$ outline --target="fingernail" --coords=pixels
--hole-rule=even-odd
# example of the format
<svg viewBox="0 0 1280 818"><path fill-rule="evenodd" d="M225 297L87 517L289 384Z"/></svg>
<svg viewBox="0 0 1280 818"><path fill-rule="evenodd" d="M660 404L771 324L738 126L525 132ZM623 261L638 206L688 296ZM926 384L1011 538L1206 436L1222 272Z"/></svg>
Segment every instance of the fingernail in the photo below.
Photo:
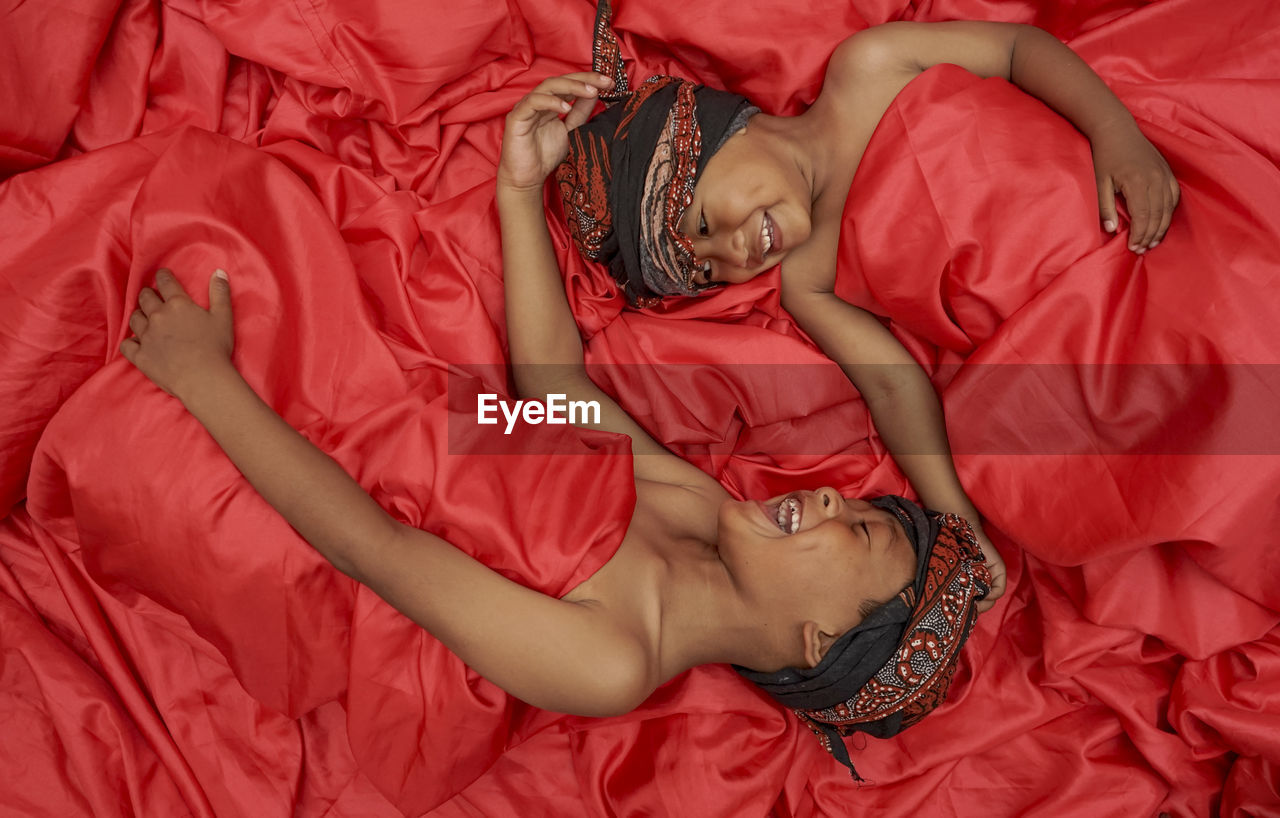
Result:
<svg viewBox="0 0 1280 818"><path fill-rule="evenodd" d="M1153 242L1152 242L1149 248L1149 249L1153 249L1159 245L1160 241L1158 240Z"/></svg>
<svg viewBox="0 0 1280 818"><path fill-rule="evenodd" d="M1104 222L1104 229L1108 232L1114 232L1116 228L1116 222L1113 220L1108 220Z"/></svg>
<svg viewBox="0 0 1280 818"><path fill-rule="evenodd" d="M224 281L228 280L228 275L226 271L220 268L219 268L214 271L214 276Z"/></svg>

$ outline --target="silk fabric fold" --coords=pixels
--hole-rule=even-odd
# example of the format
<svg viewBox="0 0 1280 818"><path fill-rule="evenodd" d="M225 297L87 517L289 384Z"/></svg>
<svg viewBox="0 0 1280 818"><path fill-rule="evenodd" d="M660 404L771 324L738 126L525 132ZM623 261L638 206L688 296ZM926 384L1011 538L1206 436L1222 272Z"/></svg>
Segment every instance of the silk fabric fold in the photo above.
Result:
<svg viewBox="0 0 1280 818"><path fill-rule="evenodd" d="M0 313L0 813L29 816L762 815L1269 815L1280 809L1279 576L1272 568L1280 523L1280 453L1273 408L1280 386L1280 136L1280 13L1270 3L1187 0L982 5L988 18L1038 23L1070 42L1127 104L1179 177L1183 198L1162 246L1139 258L1100 230L1088 142L1047 108L1004 83L941 66L914 80L889 110L871 142L846 205L839 254L839 293L884 317L940 388L961 475L1011 570L1007 596L975 625L946 703L913 729L855 751L873 781L857 788L792 717L725 667L701 667L663 686L636 712L610 720L563 717L513 702L371 594L335 572L254 494L195 421L117 355L132 303L161 263L174 269L199 301L214 266L231 270L239 367L267 400L401 520L430 529L525 585L559 596L596 571L622 539L634 498L625 440L545 425L509 441L472 435L477 394L509 395L494 181L504 113L543 77L585 67L593 9L556 0L461 4L118 2L68 11L19 3L0 32ZM746 498L826 485L861 496L908 492L853 389L778 306L776 271L701 299L670 299L648 314L625 309L613 282L579 258L549 197L553 239L593 373L656 436ZM869 23L973 16L975 8L951 2L829 1L788 9L711 0L693 21L662 3L621 0L614 22L637 77L669 72L745 95L769 114L796 113L815 98L830 49Z"/></svg>

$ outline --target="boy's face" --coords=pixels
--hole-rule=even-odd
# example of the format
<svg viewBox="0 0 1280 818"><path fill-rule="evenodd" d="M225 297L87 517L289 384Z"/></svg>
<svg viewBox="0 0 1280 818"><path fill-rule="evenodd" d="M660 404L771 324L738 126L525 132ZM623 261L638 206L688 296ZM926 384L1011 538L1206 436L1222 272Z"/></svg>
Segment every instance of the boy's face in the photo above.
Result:
<svg viewBox="0 0 1280 818"><path fill-rule="evenodd" d="M692 243L700 270L695 278L696 284L742 283L779 264L789 251L807 241L811 231L811 191L803 175L766 143L753 137L749 126L728 139L707 164L694 189L693 200L681 218L679 227Z"/></svg>
<svg viewBox="0 0 1280 818"><path fill-rule="evenodd" d="M724 502L719 513L719 553L739 588L759 604L776 613L779 620L796 616L816 619L825 632L837 636L862 621L858 608L864 600L887 601L913 582L916 573L917 551L895 515L861 500L844 498L831 487L797 492L764 501Z"/></svg>

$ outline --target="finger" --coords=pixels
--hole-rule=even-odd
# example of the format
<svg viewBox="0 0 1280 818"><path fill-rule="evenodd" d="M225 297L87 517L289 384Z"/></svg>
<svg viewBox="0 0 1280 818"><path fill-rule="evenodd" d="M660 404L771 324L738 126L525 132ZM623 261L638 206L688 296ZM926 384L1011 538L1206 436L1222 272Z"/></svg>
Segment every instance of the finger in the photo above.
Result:
<svg viewBox="0 0 1280 818"><path fill-rule="evenodd" d="M1170 225L1175 205L1175 201L1171 192L1166 192L1163 198L1161 216L1159 224L1153 236L1149 246L1152 248L1156 247L1163 239Z"/></svg>
<svg viewBox="0 0 1280 818"><path fill-rule="evenodd" d="M1168 183L1168 195L1166 198L1166 205L1167 213L1166 217L1162 223L1162 227L1160 231L1152 245L1153 247L1161 241L1166 233L1171 223L1172 217L1180 201L1180 187L1175 179L1171 177Z"/></svg>
<svg viewBox="0 0 1280 818"><path fill-rule="evenodd" d="M575 101L570 111L566 116L564 121L567 128L572 130L584 124L590 117L595 107L596 99L591 97L584 97Z"/></svg>
<svg viewBox="0 0 1280 818"><path fill-rule="evenodd" d="M1148 197L1149 207L1147 225L1142 247L1145 250L1149 249L1159 233L1161 222L1165 214L1164 194L1161 186L1157 185L1148 188Z"/></svg>
<svg viewBox="0 0 1280 818"><path fill-rule="evenodd" d="M226 326L230 326L232 318L232 312L231 295L228 274L220 268L214 271L209 282L209 295L210 313Z"/></svg>
<svg viewBox="0 0 1280 818"><path fill-rule="evenodd" d="M1146 223L1139 248L1143 253L1149 248L1157 232L1163 213L1163 196L1160 190L1154 187L1148 187L1146 191L1148 206Z"/></svg>
<svg viewBox="0 0 1280 818"><path fill-rule="evenodd" d="M148 318L158 309L163 305L163 301L155 291L148 287L144 287L140 292L138 298L139 307L144 314Z"/></svg>
<svg viewBox="0 0 1280 818"><path fill-rule="evenodd" d="M129 338L120 343L119 350L125 359L136 366L136 359L137 355L140 350L140 344L135 338Z"/></svg>
<svg viewBox="0 0 1280 818"><path fill-rule="evenodd" d="M554 95L535 92L530 92L513 110L511 115L513 124L523 125L532 130L540 121L540 115L545 112L550 112L556 115L568 113L571 109L571 104Z"/></svg>
<svg viewBox="0 0 1280 818"><path fill-rule="evenodd" d="M1134 190L1132 186L1121 186L1121 192L1124 196L1130 217L1130 231L1128 247L1131 251L1137 252L1145 250L1145 238L1149 230L1149 223L1151 208L1146 189Z"/></svg>
<svg viewBox="0 0 1280 818"><path fill-rule="evenodd" d="M187 295L186 291L169 269L162 268L157 271L156 280L156 288L162 298L166 301L170 300L176 297Z"/></svg>
<svg viewBox="0 0 1280 818"><path fill-rule="evenodd" d="M129 329L136 336L141 336L146 330L148 325L148 321L142 310L135 310L131 315L128 322Z"/></svg>
<svg viewBox="0 0 1280 818"><path fill-rule="evenodd" d="M1100 214L1104 230L1109 233L1115 233L1119 224L1116 212L1114 187L1110 175L1097 176L1097 184Z"/></svg>
<svg viewBox="0 0 1280 818"><path fill-rule="evenodd" d="M566 96L595 96L601 91L612 87L613 81L610 77L594 72L576 72L565 75L547 78L534 88L534 92L551 93Z"/></svg>

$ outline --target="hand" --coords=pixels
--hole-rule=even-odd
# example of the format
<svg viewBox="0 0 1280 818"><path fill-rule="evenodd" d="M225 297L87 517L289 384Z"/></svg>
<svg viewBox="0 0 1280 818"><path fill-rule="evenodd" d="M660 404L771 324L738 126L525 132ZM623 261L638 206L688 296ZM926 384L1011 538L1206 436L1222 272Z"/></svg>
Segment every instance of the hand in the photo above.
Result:
<svg viewBox="0 0 1280 818"><path fill-rule="evenodd" d="M568 153L568 132L586 122L593 109L600 91L612 87L613 79L593 72L579 72L546 79L521 99L507 116L497 177L499 185L518 191L540 191L546 178Z"/></svg>
<svg viewBox="0 0 1280 818"><path fill-rule="evenodd" d="M1156 246L1164 236L1180 196L1179 187L1168 164L1160 153L1142 134L1135 123L1129 122L1113 127L1093 137L1092 147L1101 216L1107 232L1116 232L1119 224L1116 213L1115 195L1117 191L1123 195L1130 215L1129 249L1140 254Z"/></svg>
<svg viewBox="0 0 1280 818"><path fill-rule="evenodd" d="M156 274L156 290L144 287L138 297L139 308L132 313L128 324L135 336L123 341L119 347L122 355L165 392L184 400L190 389L214 371L230 366L234 340L229 282L224 271L217 270L210 279L209 288L210 307L207 311L195 303L168 269L161 268Z"/></svg>
<svg viewBox="0 0 1280 818"><path fill-rule="evenodd" d="M980 614L991 609L999 598L1006 592L1007 572L1003 559L980 526L972 526L976 538L985 558L985 564L991 576L991 587L987 596L976 604L976 609Z"/></svg>

